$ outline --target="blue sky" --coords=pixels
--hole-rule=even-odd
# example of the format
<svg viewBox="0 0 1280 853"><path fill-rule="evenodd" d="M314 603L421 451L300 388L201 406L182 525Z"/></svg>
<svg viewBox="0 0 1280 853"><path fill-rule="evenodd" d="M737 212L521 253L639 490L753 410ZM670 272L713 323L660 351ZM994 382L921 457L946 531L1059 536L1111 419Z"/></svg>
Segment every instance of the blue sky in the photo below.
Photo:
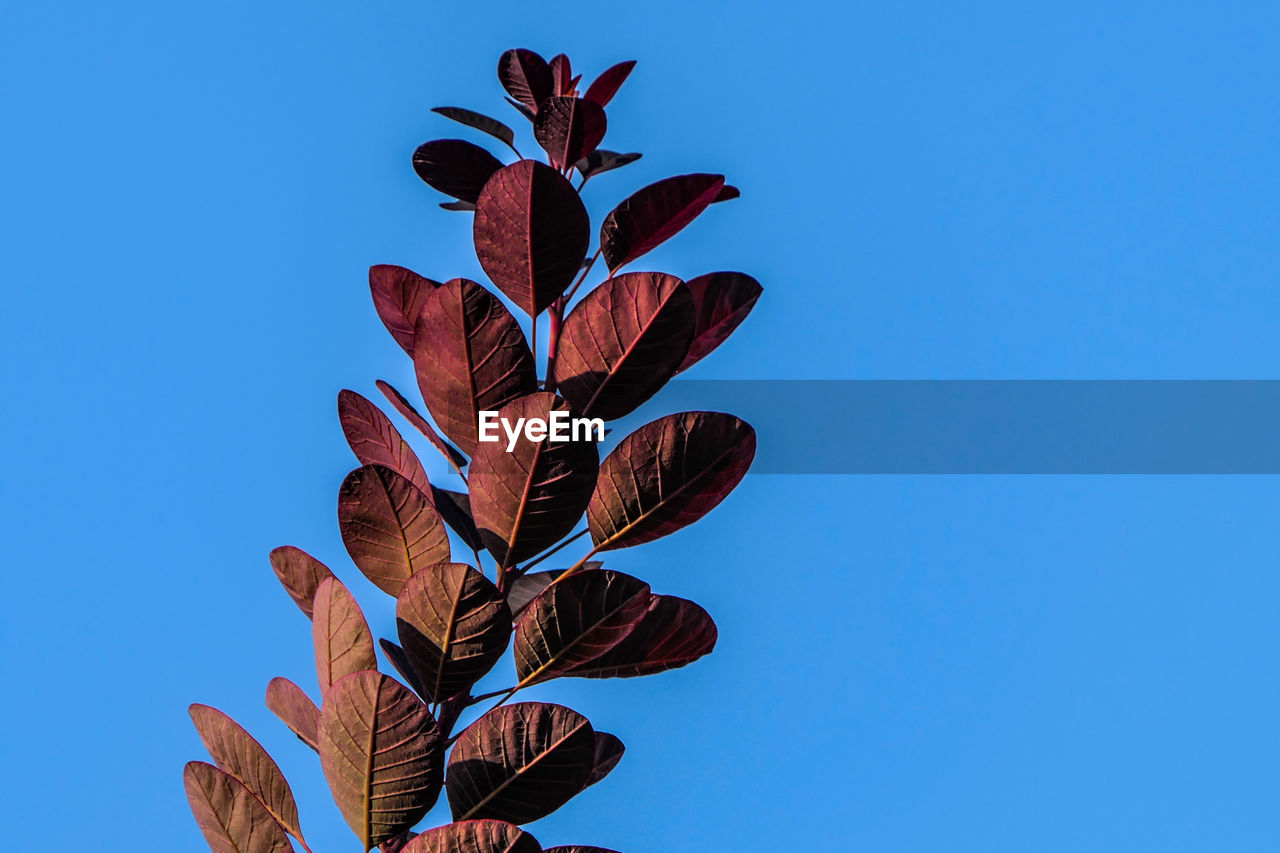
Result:
<svg viewBox="0 0 1280 853"><path fill-rule="evenodd" d="M201 753L184 708L194 700L224 708L261 738L290 776L315 850L353 849L309 754L261 705L270 676L312 684L308 625L277 586L265 559L272 546L295 543L331 563L360 596L378 631L390 632L390 609L346 561L334 521L336 487L352 464L333 411L340 387L371 395L377 377L411 389L411 371L369 304L364 272L371 263L402 263L434 277L480 276L465 215L444 213L407 165L417 143L459 131L428 108L456 104L519 120L502 102L493 67L505 47L567 52L588 75L624 58L640 63L612 108L608 147L645 152L643 161L588 185L595 216L647 181L687 171L723 171L744 193L650 256L649 265L686 277L719 268L748 270L766 286L763 301L734 339L697 369L699 378L1280 378L1277 200L1280 196L1280 9L1268 3L878 4L657 3L554 9L543 4L267 3L12 4L1 14L4 310L0 315L10 472L1 498L8 570L0 631L7 653L0 716L4 835L13 849L89 842L101 850L204 849L181 792L180 766ZM1280 485L1271 477L758 477L696 527L609 563L707 605L722 629L717 654L686 670L647 680L551 683L534 695L574 705L630 747L614 775L532 829L545 844L593 843L625 850L1126 851L1274 850L1280 756L1275 516Z"/></svg>

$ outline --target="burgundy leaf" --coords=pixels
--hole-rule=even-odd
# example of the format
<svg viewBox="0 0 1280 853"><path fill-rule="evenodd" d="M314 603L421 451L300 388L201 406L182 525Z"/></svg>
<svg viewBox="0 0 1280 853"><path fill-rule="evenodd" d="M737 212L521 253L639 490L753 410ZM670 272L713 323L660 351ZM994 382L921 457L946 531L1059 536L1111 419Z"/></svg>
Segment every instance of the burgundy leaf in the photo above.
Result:
<svg viewBox="0 0 1280 853"><path fill-rule="evenodd" d="M219 710L203 704L191 704L189 712L202 741L218 767L248 788L280 825L297 838L302 839L296 802L289 786L279 767L257 740L230 717Z"/></svg>
<svg viewBox="0 0 1280 853"><path fill-rule="evenodd" d="M597 486L587 510L589 529L598 551L627 547L660 538L700 519L723 500L747 472L755 452L755 433L749 424L731 415L712 412L684 412L663 417L643 426L625 438L603 461Z"/></svg>
<svg viewBox="0 0 1280 853"><path fill-rule="evenodd" d="M445 210L459 212L473 212L477 209L474 203L466 201L439 202L439 207Z"/></svg>
<svg viewBox="0 0 1280 853"><path fill-rule="evenodd" d="M522 160L498 171L481 192L473 225L473 238L479 262L488 276L514 303L532 317L544 310L571 284L585 257L590 239L590 224L586 209L571 183L551 167L533 160Z"/></svg>
<svg viewBox="0 0 1280 853"><path fill-rule="evenodd" d="M560 570L533 572L522 575L511 582L507 591L507 601L513 613L519 614L552 582L565 570ZM596 570L602 567L603 563L599 561L590 561L583 564L579 572Z"/></svg>
<svg viewBox="0 0 1280 853"><path fill-rule="evenodd" d="M571 95L571 87L573 78L569 59L565 54L561 53L552 58L548 63L552 72L553 82L553 95Z"/></svg>
<svg viewBox="0 0 1280 853"><path fill-rule="evenodd" d="M417 573L405 585L397 601L396 612L398 633L408 661L426 692L424 699L441 702L467 690L495 664L507 647L512 630L510 609L498 588L476 569L462 563L442 563Z"/></svg>
<svg viewBox="0 0 1280 853"><path fill-rule="evenodd" d="M554 88L553 73L547 62L535 52L525 49L512 49L504 52L500 58L498 68L498 77L503 87L509 95L532 112L536 113L542 101L553 94Z"/></svg>
<svg viewBox="0 0 1280 853"><path fill-rule="evenodd" d="M624 641L602 656L576 669L567 675L592 678L644 676L684 666L711 652L715 646L718 634L715 624L706 611L694 602L672 596L654 594L651 599L648 611L640 623Z"/></svg>
<svg viewBox="0 0 1280 853"><path fill-rule="evenodd" d="M442 438L425 418L417 412L404 396L388 383L382 380L377 380L376 385L397 410L404 417L427 438L429 442L457 468L464 467L467 463L466 457L459 451Z"/></svg>
<svg viewBox="0 0 1280 853"><path fill-rule="evenodd" d="M397 343L411 356L417 317L425 299L440 283L422 276L406 268L393 265L374 265L369 270L370 288L377 313Z"/></svg>
<svg viewBox="0 0 1280 853"><path fill-rule="evenodd" d="M536 117L533 111L523 104L509 97L504 98L509 104L523 115L527 119L532 123Z"/></svg>
<svg viewBox="0 0 1280 853"><path fill-rule="evenodd" d="M625 746L621 740L613 734L597 731L595 735L595 761L592 772L584 787L590 787L605 778L621 760L625 752Z"/></svg>
<svg viewBox="0 0 1280 853"><path fill-rule="evenodd" d="M422 567L451 559L450 546L446 530L428 495L395 471L380 465L368 465L351 472L343 482L339 497L339 525L344 544L354 563L374 585L393 596L397 596L405 581Z"/></svg>
<svg viewBox="0 0 1280 853"><path fill-rule="evenodd" d="M669 178L646 186L629 197L610 213L602 223L600 237L603 256L610 270L615 270L650 251L685 227L716 199L724 185L724 176L709 174L690 174Z"/></svg>
<svg viewBox="0 0 1280 853"><path fill-rule="evenodd" d="M554 441L550 428L539 441L530 440L523 430L512 448L504 432L496 423L490 435L497 434L497 440L479 442L473 457L468 483L474 518L483 543L502 567L513 565L535 555L570 533L584 511L595 485L599 463L598 451L590 436L570 441ZM511 401L498 411L498 423L516 424L522 419L538 419L551 426L554 412L563 412L565 438L571 436L568 422L572 415L567 404L553 393L539 392Z"/></svg>
<svg viewBox="0 0 1280 853"><path fill-rule="evenodd" d="M593 290L567 315L561 332L554 369L556 388L584 416L614 420L631 412L657 392L670 379L686 354L694 333L695 315L693 297L680 279L660 273L636 272L612 277Z"/></svg>
<svg viewBox="0 0 1280 853"><path fill-rule="evenodd" d="M269 682L266 694L266 706L291 729L298 738L313 749L317 749L318 735L319 709L301 688L288 679L281 677L275 677Z"/></svg>
<svg viewBox="0 0 1280 853"><path fill-rule="evenodd" d="M541 853L541 846L533 836L512 824L495 820L472 820L450 824L426 831L412 840L400 853Z"/></svg>
<svg viewBox="0 0 1280 853"><path fill-rule="evenodd" d="M472 127L498 139L510 147L514 145L514 130L498 120L474 111L457 107L436 107L433 111L459 123Z"/></svg>
<svg viewBox="0 0 1280 853"><path fill-rule="evenodd" d="M308 618L312 618L315 593L321 582L333 576L331 570L321 562L302 550L293 546L282 546L270 551L269 559L274 572L292 599Z"/></svg>
<svg viewBox="0 0 1280 853"><path fill-rule="evenodd" d="M519 824L536 820L555 811L581 790L594 766L595 733L587 719L573 710L560 705L527 702L503 706L488 712L462 733L449 759L446 788L454 819L492 818Z"/></svg>
<svg viewBox="0 0 1280 853"><path fill-rule="evenodd" d="M554 678L603 655L623 641L639 623L647 611L650 595L649 584L616 571L602 570L577 573L545 589L519 618L515 631L514 652L519 685L526 686Z"/></svg>
<svg viewBox="0 0 1280 853"><path fill-rule="evenodd" d="M752 276L736 272L716 272L696 277L686 283L695 305L695 319L693 340L677 372L687 369L719 346L741 323L752 309L762 293L761 285Z"/></svg>
<svg viewBox="0 0 1280 853"><path fill-rule="evenodd" d="M629 164L641 158L641 153L620 153L603 149L597 149L575 163L575 167L585 179Z"/></svg>
<svg viewBox="0 0 1280 853"><path fill-rule="evenodd" d="M557 96L546 100L537 114L534 125L534 135L539 144L558 168L575 163L595 150L605 136L607 125L605 113L602 107L592 101L566 96Z"/></svg>
<svg viewBox="0 0 1280 853"><path fill-rule="evenodd" d="M372 635L364 616L353 596L335 577L323 581L316 594L313 622L313 638L316 668L322 696L343 676L359 671L377 669L377 664Z"/></svg>
<svg viewBox="0 0 1280 853"><path fill-rule="evenodd" d="M366 850L407 830L423 818L437 799L441 788L442 744L436 724L427 707L406 688L386 675L371 671L356 672L338 681L325 696L321 712L319 746L322 768L336 804Z"/></svg>
<svg viewBox="0 0 1280 853"><path fill-rule="evenodd" d="M415 369L426 406L443 432L469 456L476 450L479 411L496 410L511 400L536 390L537 380L534 359L518 322L496 297L480 285L465 279L452 279L436 291L423 307L415 340Z"/></svg>
<svg viewBox="0 0 1280 853"><path fill-rule="evenodd" d="M612 66L606 70L590 84L584 97L598 104L602 107L607 106L623 83L627 78L636 64L634 60L629 60Z"/></svg>
<svg viewBox="0 0 1280 853"><path fill-rule="evenodd" d="M502 163L488 151L470 142L456 139L444 139L427 142L418 147L413 154L412 163L415 171L422 180L437 190L462 201L475 203L484 185L495 172L502 168Z"/></svg>
<svg viewBox="0 0 1280 853"><path fill-rule="evenodd" d="M216 853L294 853L284 830L249 789L230 775L205 762L190 762L184 768L184 783L191 810L210 848Z"/></svg>
<svg viewBox="0 0 1280 853"><path fill-rule="evenodd" d="M725 184L712 203L722 202L738 198L740 197L741 193L737 187Z"/></svg>
<svg viewBox="0 0 1280 853"><path fill-rule="evenodd" d="M386 415L370 401L354 391L342 390L338 398L339 420L348 443L361 465L379 464L391 469L415 485L434 502L431 483L419 459Z"/></svg>
<svg viewBox="0 0 1280 853"><path fill-rule="evenodd" d="M392 666L401 677L419 697L426 699L430 694L426 686L418 676L402 647L384 638L379 638L379 644Z"/></svg>
<svg viewBox="0 0 1280 853"><path fill-rule="evenodd" d="M469 547L476 551L484 547L473 519L468 495L464 493L433 487L433 501L443 520L465 543Z"/></svg>

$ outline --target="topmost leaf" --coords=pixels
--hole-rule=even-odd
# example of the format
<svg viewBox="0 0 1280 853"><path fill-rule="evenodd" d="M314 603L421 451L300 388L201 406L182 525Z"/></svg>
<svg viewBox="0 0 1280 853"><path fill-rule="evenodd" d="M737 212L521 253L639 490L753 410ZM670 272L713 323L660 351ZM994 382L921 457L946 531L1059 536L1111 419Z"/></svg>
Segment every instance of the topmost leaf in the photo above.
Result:
<svg viewBox="0 0 1280 853"><path fill-rule="evenodd" d="M645 254L684 228L714 201L724 186L724 176L711 174L691 174L665 179L644 187L626 199L609 214L601 225L600 241L604 258L611 272Z"/></svg>
<svg viewBox="0 0 1280 853"><path fill-rule="evenodd" d="M636 64L634 59L613 65L604 71L588 88L584 96L587 100L591 100L603 107L607 105L627 78Z"/></svg>
<svg viewBox="0 0 1280 853"><path fill-rule="evenodd" d="M511 49L502 54L498 67L498 77L503 87L511 97L528 108L531 112L536 113L542 101L554 93L553 73L548 63L536 52L526 49Z"/></svg>
<svg viewBox="0 0 1280 853"><path fill-rule="evenodd" d="M514 131L506 124L490 117L468 109L457 107L435 107L432 111L465 125L475 128L500 140L510 147L514 146Z"/></svg>

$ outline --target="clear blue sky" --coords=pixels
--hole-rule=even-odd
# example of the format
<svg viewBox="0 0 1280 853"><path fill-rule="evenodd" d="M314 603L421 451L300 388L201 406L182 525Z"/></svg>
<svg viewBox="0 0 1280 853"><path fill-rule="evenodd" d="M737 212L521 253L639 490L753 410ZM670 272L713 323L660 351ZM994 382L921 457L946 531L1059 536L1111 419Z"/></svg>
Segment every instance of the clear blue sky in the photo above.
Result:
<svg viewBox="0 0 1280 853"><path fill-rule="evenodd" d="M291 777L316 852L354 849L308 752L261 705L267 679L280 673L312 686L308 628L266 566L270 547L296 543L328 561L353 587L385 636L390 609L346 562L335 524L336 486L352 464L333 413L340 387L372 394L376 377L412 387L408 365L371 310L364 277L370 263L402 263L434 276L479 275L465 215L444 213L407 165L418 142L459 132L429 107L460 104L509 117L492 69L505 47L567 52L589 74L623 58L640 63L612 109L608 146L645 152L645 160L589 185L598 213L644 182L684 171L725 171L744 193L652 256L652 264L687 277L716 267L749 270L765 284L765 299L731 343L698 368L701 378L1279 378L1280 10L1274 3L937 3L370 4L250 2L9 4L0 16L3 326L5 572L0 757L5 847L89 846L108 851L204 849L179 784L182 763L201 754L184 707L197 700L228 710L263 740ZM1273 851L1280 831L1278 480L1264 477L766 477L752 477L701 525L610 562L709 607L722 628L718 653L689 669L648 680L551 683L539 695L569 702L630 746L612 777L532 829L546 844L580 842L645 851Z"/></svg>

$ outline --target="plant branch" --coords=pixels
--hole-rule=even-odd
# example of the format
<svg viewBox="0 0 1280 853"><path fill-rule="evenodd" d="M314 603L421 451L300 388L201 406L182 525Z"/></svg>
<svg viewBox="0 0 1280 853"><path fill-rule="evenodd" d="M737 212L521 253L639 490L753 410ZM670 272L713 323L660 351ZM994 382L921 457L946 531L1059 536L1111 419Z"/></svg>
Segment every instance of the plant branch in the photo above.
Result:
<svg viewBox="0 0 1280 853"><path fill-rule="evenodd" d="M588 533L589 529L583 529L569 538L563 541L525 565L521 573L525 575L532 567L558 552L570 544Z"/></svg>

